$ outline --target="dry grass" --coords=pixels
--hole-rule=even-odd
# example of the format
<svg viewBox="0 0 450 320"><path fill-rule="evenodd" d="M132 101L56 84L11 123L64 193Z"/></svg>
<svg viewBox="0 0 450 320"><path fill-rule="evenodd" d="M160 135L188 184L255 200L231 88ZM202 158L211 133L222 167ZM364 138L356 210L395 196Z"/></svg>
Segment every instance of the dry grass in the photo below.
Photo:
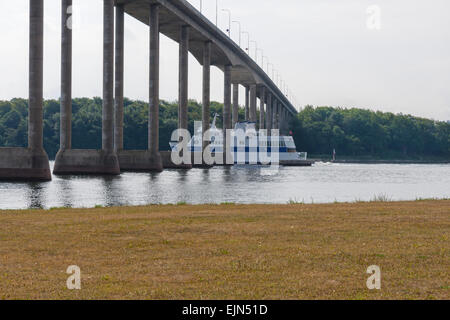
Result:
<svg viewBox="0 0 450 320"><path fill-rule="evenodd" d="M450 201L419 201L421 202L312 205L251 205L157 206L124 208L70 209L15 211L0 211L0 299L445 299L449 299L450 270ZM66 270L69 265L79 265L82 271L82 291L70 291L66 289ZM380 265L382 272L382 290L376 292L366 289L367 266Z"/></svg>

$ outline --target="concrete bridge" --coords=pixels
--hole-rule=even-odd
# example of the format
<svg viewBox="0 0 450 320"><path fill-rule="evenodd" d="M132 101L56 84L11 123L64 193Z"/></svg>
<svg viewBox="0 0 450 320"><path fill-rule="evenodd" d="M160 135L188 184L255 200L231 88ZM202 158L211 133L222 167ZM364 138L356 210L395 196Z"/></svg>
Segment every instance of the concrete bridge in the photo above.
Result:
<svg viewBox="0 0 450 320"><path fill-rule="evenodd" d="M104 0L103 27L103 81L102 150L72 150L71 120L72 116L72 31L67 22L71 15L72 0L62 0L61 23L61 115L60 149L56 157L54 174L119 174L123 170L162 171L164 166L159 147L159 38L161 33L179 43L179 98L178 121L180 129L188 129L188 53L192 54L203 67L202 117L203 131L210 128L210 67L215 66L224 71L224 96L223 129L231 129L238 120L239 98L239 85L246 87L245 112L246 120L257 122L260 129L280 129L283 133L288 130L289 119L297 113L290 101L263 70L232 40L185 0ZM51 180L48 157L43 148L43 12L44 0L30 0L29 85L29 115L28 148L0 148L0 179L25 180ZM149 26L150 44L148 150L142 151L124 150L123 140L124 56L124 17L126 13ZM258 98L260 115L257 120Z"/></svg>

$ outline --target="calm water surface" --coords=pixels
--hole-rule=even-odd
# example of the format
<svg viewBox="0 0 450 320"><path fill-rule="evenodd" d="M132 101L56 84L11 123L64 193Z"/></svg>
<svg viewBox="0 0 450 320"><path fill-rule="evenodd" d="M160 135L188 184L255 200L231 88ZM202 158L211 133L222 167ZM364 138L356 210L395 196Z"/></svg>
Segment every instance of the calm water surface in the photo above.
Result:
<svg viewBox="0 0 450 320"><path fill-rule="evenodd" d="M240 166L229 168L218 167L210 170L196 169L188 171L167 170L160 174L126 173L116 177L90 176L54 176L53 181L44 183L12 183L0 182L0 209L44 208L59 207L81 207L137 205L186 202L194 204L231 202L238 203L286 203L291 200L308 203L347 202L358 200L370 200L379 195L384 195L395 200L414 200L418 198L450 198L450 165L324 164L318 164L309 168L281 167L278 172L259 167Z"/></svg>

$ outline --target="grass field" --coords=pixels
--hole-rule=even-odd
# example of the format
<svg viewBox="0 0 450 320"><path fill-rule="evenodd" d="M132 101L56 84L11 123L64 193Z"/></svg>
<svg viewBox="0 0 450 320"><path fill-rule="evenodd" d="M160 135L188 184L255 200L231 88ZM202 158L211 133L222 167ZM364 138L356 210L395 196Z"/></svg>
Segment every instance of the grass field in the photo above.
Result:
<svg viewBox="0 0 450 320"><path fill-rule="evenodd" d="M393 202L317 205L248 205L158 206L113 208L0 211L0 299L450 299L450 201L438 201ZM69 291L66 287L66 270L69 265L77 265L81 268L82 290ZM366 269L371 265L379 265L382 273L382 288L378 291L368 290Z"/></svg>

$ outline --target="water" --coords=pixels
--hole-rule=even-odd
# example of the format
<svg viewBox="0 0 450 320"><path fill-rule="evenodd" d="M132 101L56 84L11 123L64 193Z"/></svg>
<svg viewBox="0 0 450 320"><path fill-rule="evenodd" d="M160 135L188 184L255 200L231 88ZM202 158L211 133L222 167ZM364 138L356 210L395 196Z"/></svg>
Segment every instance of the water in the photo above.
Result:
<svg viewBox="0 0 450 320"><path fill-rule="evenodd" d="M107 206L140 205L160 203L174 203L185 202L194 204L231 202L238 203L279 203L284 204L292 200L305 203L352 202L358 200L371 200L376 196L383 195L394 200L414 200L418 198L450 198L450 165L337 164L317 164L312 167L281 167L278 172L273 172L266 168L245 166L228 168L218 167L210 170L194 169L189 171L167 170L162 173L125 173L117 177L83 176L53 177L53 181L42 183L12 183L0 182L0 209L46 208L59 207L94 207L98 205Z"/></svg>

